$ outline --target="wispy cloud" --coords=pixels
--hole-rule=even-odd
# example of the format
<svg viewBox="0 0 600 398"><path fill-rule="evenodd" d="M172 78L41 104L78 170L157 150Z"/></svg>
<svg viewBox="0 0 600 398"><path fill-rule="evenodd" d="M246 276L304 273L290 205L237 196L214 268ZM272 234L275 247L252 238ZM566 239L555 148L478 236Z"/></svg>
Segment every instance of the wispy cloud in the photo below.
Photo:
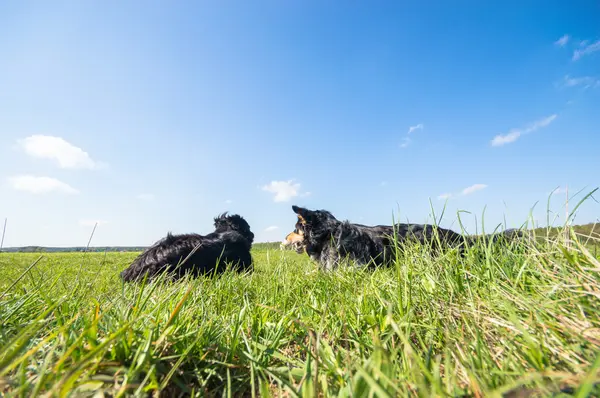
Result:
<svg viewBox="0 0 600 398"><path fill-rule="evenodd" d="M468 195L472 194L476 192L484 189L488 187L487 186L486 184L475 184L473 185L468 187L462 190L461 194L465 196Z"/></svg>
<svg viewBox="0 0 600 398"><path fill-rule="evenodd" d="M564 35L556 41L555 40L554 44L560 47L563 47L567 45L570 39L570 35L566 34Z"/></svg>
<svg viewBox="0 0 600 398"><path fill-rule="evenodd" d="M410 137L411 134L419 130L423 130L425 126L421 123L418 124L413 126L410 126L407 133L406 132L406 136L402 137L402 140L399 145L400 148L404 148L408 147L411 143L412 141Z"/></svg>
<svg viewBox="0 0 600 398"><path fill-rule="evenodd" d="M97 224L98 226L107 224L108 222L104 220L83 219L82 219L79 220L79 225L81 226L88 227L92 227Z"/></svg>
<svg viewBox="0 0 600 398"><path fill-rule="evenodd" d="M562 188L559 188L555 190L551 193L554 195L561 195L566 193L567 192L566 189Z"/></svg>
<svg viewBox="0 0 600 398"><path fill-rule="evenodd" d="M60 168L69 169L96 169L104 167L105 164L94 161L86 151L68 142L61 137L42 135L32 135L17 142L18 146L22 148L28 156L44 159L49 159L57 162Z"/></svg>
<svg viewBox="0 0 600 398"><path fill-rule="evenodd" d="M563 195L567 193L568 192L566 187L559 186L554 190L550 193L553 195Z"/></svg>
<svg viewBox="0 0 600 398"><path fill-rule="evenodd" d="M595 52L600 51L600 40L597 40L597 41L590 43L586 41L581 42L579 48L575 50L574 51L572 59L575 61L579 60L582 56L589 55Z"/></svg>
<svg viewBox="0 0 600 398"><path fill-rule="evenodd" d="M476 192L484 189L488 187L488 185L484 184L474 184L460 191L461 192L456 194L450 193L444 193L438 196L438 200L445 200L461 196L465 196L470 195Z"/></svg>
<svg viewBox="0 0 600 398"><path fill-rule="evenodd" d="M136 198L143 201L151 201L155 200L155 195L150 193L144 193L137 195Z"/></svg>
<svg viewBox="0 0 600 398"><path fill-rule="evenodd" d="M422 123L420 123L414 126L410 126L408 132L408 134L410 134L418 130L423 130L424 126Z"/></svg>
<svg viewBox="0 0 600 398"><path fill-rule="evenodd" d="M274 194L273 202L287 202L292 198L300 195L300 190L301 184L293 181L291 180L286 181L272 181L260 189ZM308 192L303 195L309 194Z"/></svg>
<svg viewBox="0 0 600 398"><path fill-rule="evenodd" d="M230 204L234 202L230 199L226 199L228 200L225 200L225 204Z"/></svg>
<svg viewBox="0 0 600 398"><path fill-rule="evenodd" d="M492 146L501 146L516 141L521 136L522 132L520 131L513 131L504 135L497 135L492 141Z"/></svg>
<svg viewBox="0 0 600 398"><path fill-rule="evenodd" d="M270 226L265 229L265 232L271 232L279 229L279 227L274 225L272 226Z"/></svg>
<svg viewBox="0 0 600 398"><path fill-rule="evenodd" d="M600 87L600 79L595 77L590 76L574 77L569 76L571 75L566 75L560 83L559 85L565 87L574 87L581 86L584 90L590 88L596 87Z"/></svg>
<svg viewBox="0 0 600 398"><path fill-rule="evenodd" d="M34 194L44 194L53 192L67 194L79 194L78 190L63 182L54 178L42 176L24 175L8 177L8 181L14 190L28 192Z"/></svg>
<svg viewBox="0 0 600 398"><path fill-rule="evenodd" d="M497 135L492 139L491 144L493 146L502 146L514 142L519 139L522 135L526 134L531 133L539 129L547 126L551 123L558 117L554 114L549 116L542 119L536 121L522 128L514 129L510 130L508 133L504 134Z"/></svg>

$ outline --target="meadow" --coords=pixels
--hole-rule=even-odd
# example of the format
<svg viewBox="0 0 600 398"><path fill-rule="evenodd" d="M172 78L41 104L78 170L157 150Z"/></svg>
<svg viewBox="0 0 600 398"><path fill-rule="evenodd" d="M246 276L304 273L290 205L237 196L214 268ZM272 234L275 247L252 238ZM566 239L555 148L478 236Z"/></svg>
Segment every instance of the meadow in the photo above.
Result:
<svg viewBox="0 0 600 398"><path fill-rule="evenodd" d="M568 242L564 234L539 229L537 239L495 246L483 240L462 258L452 251L434 257L424 246L414 245L398 248L397 261L392 268L369 270L342 268L330 273L321 272L306 256L267 245L254 245L255 272L245 275L228 272L217 278L207 277L171 282L160 280L146 284L123 284L117 275L138 253L0 253L0 396L212 396L285 397L340 396L346 397L437 396L513 397L530 396L600 396L600 368L600 263L597 251L598 232L570 229Z"/></svg>

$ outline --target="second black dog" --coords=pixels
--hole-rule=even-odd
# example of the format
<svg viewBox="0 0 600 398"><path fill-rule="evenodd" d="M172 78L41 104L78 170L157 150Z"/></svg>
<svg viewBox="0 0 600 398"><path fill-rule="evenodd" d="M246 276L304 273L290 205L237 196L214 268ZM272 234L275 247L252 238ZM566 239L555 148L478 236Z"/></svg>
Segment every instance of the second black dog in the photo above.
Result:
<svg viewBox="0 0 600 398"><path fill-rule="evenodd" d="M207 235L189 234L173 235L169 233L166 237L158 241L138 256L128 268L121 272L121 276L124 281L134 281L143 279L148 274L148 280L164 272L169 272L175 280L189 273L195 276L203 274L220 273L224 271L226 264L232 263L232 268L237 271L253 271L252 258L250 252L254 237L249 225L242 216L224 213L214 219L215 231Z"/></svg>
<svg viewBox="0 0 600 398"><path fill-rule="evenodd" d="M437 251L442 249L455 247L462 253L465 247L476 243L477 237L464 236L451 230L428 224L419 224L399 223L393 226L381 225L369 226L337 220L328 210L311 210L293 205L292 209L298 217L294 230L288 234L282 243L283 247L290 246L300 253L305 252L324 269L329 270L335 268L343 258L351 260L358 266L373 265L388 265L395 257L396 242L400 245L413 241L430 246ZM503 237L509 238L519 235L518 231L507 231L487 237L496 241Z"/></svg>

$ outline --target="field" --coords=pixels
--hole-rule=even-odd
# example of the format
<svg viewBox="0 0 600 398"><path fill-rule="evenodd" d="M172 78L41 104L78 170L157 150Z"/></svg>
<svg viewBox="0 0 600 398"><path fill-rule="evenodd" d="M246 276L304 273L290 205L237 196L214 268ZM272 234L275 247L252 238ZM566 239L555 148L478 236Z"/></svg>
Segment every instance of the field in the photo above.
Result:
<svg viewBox="0 0 600 398"><path fill-rule="evenodd" d="M395 267L371 271L342 268L330 273L320 272L306 256L258 244L253 250L256 272L244 276L227 271L222 277L190 279L174 283L159 281L146 285L124 285L117 277L137 253L0 253L0 396L115 396L144 395L183 396L486 396L599 395L600 363L600 263L596 254L597 234L590 239L572 231L568 245L561 234L538 237L537 243L491 246L482 241L462 259L452 251L434 258L424 246L410 246L398 251Z"/></svg>

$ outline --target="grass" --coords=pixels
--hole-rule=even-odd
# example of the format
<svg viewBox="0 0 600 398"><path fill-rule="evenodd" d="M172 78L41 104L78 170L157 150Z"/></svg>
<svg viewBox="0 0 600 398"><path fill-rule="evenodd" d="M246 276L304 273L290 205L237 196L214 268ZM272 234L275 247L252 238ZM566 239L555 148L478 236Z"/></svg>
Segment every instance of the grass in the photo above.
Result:
<svg viewBox="0 0 600 398"><path fill-rule="evenodd" d="M599 395L600 361L600 261L588 248L598 243L596 236L588 239L572 232L568 247L561 233L538 238L538 242L491 247L482 242L461 259L453 251L433 258L424 247L414 245L399 251L396 266L372 271L342 268L330 273L319 272L306 256L258 246L254 249L255 272L247 276L228 272L218 278L189 279L173 283L159 281L144 285L123 285L117 274L130 263L137 253L0 253L0 396L117 396L161 394L165 396L423 396L518 396L559 394Z"/></svg>

